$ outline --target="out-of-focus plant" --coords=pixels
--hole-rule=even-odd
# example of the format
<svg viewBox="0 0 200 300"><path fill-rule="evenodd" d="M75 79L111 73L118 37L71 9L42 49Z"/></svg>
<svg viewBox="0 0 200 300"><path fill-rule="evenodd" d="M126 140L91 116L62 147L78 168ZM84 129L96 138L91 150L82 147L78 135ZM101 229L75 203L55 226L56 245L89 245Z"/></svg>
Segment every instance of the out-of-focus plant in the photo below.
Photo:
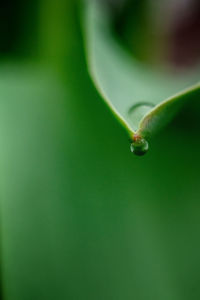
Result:
<svg viewBox="0 0 200 300"><path fill-rule="evenodd" d="M2 299L11 300L113 300L195 300L200 298L199 280L200 270L200 251L199 234L200 198L199 175L200 159L198 90L198 52L193 56L190 51L198 49L198 25L191 27L193 32L185 37L181 34L183 22L174 17L184 16L186 9L181 6L188 1L110 1L40 0L36 1L11 0L0 3L1 24L0 30L0 147L1 285ZM159 115L159 120L150 128L163 126L163 131L151 140L151 150L142 159L132 155L127 147L127 137L124 133L124 124L130 135L137 130L138 125L147 113L151 121ZM181 50L181 66L174 55L178 46L176 35L186 41L187 56ZM172 97L173 108L169 101L165 102L160 113L157 104L180 91L180 98ZM123 125L119 124L101 100L102 96ZM195 2L196 9L191 11L192 16L198 13L198 2L190 1L192 8ZM165 124L178 110L177 117L165 128ZM178 23L176 31L170 29L175 19ZM137 149L132 145L133 150L141 153L141 140ZM169 7L178 3L178 11ZM93 82L88 74L88 61ZM190 88L186 93L181 92L183 88ZM191 17L196 25L198 17ZM147 145L143 140L143 152ZM174 106L177 102L177 111Z"/></svg>

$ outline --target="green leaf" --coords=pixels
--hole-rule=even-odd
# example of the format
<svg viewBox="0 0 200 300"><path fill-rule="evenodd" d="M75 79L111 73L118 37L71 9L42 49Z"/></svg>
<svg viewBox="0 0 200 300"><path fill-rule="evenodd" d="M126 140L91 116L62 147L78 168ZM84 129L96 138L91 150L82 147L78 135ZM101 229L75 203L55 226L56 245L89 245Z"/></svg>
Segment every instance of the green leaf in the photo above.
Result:
<svg viewBox="0 0 200 300"><path fill-rule="evenodd" d="M182 146L187 136L187 131L182 134L178 125L173 132L157 137L155 150L142 160L132 157L127 151L122 132L98 99L97 94L91 87L84 67L83 60L79 60L79 46L74 51L72 62L75 71L73 81L65 81L54 70L41 66L17 64L1 65L0 80L0 131L1 145L0 150L1 202L1 248L3 299L14 300L99 299L182 300L200 299L199 278L200 258L199 260L200 245L197 238L200 231L198 194L200 194L199 177L199 164L200 141L195 139L200 127L197 121L196 131L190 133L190 142ZM117 140L118 145L114 152L112 146ZM165 147L165 151L159 152L160 147ZM170 147L176 140L176 147Z"/></svg>
<svg viewBox="0 0 200 300"><path fill-rule="evenodd" d="M139 136L148 140L153 134L167 124L185 103L190 100L191 96L198 98L200 92L199 69L194 70L183 75L171 74L153 69L131 58L120 45L115 38L110 28L110 22L109 13L96 1L89 1L86 6L86 10L84 26L85 32L87 60L90 74L96 87L111 110L117 118L126 129L131 137Z"/></svg>

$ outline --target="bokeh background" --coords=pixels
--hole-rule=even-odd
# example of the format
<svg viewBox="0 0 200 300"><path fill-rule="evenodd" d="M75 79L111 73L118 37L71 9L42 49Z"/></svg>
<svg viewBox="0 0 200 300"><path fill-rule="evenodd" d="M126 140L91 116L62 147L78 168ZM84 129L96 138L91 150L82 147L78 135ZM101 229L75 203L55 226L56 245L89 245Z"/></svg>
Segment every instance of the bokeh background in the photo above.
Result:
<svg viewBox="0 0 200 300"><path fill-rule="evenodd" d="M130 152L128 139L125 133L105 105L95 89L87 73L79 15L80 9L78 2L67 0L52 0L22 1L7 0L0 3L0 163L1 269L1 299L12 300L134 300L200 300L200 193L199 174L200 166L199 115L198 104L191 105L176 118L172 124L152 140L149 153L143 157L136 157Z"/></svg>

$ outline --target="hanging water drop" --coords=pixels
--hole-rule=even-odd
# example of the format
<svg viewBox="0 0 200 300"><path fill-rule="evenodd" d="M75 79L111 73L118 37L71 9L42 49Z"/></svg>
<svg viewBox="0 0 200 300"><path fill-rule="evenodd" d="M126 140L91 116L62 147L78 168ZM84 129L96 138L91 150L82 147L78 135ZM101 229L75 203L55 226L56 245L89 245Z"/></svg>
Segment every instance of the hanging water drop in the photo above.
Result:
<svg viewBox="0 0 200 300"><path fill-rule="evenodd" d="M132 152L136 155L138 156L142 156L147 153L149 146L147 141L143 138L137 135L136 134L133 138L133 140L130 147L131 151Z"/></svg>

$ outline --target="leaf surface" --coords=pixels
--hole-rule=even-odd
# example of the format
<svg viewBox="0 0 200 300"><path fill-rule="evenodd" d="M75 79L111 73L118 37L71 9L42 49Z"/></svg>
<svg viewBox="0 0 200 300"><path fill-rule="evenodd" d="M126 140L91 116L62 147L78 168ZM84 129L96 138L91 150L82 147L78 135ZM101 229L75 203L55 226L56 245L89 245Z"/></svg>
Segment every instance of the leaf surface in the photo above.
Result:
<svg viewBox="0 0 200 300"><path fill-rule="evenodd" d="M89 1L86 6L86 10L84 26L85 31L87 59L89 71L96 87L111 110L124 127L125 127L130 135L139 134L144 138L149 139L153 133L157 131L167 124L190 97L191 94L198 97L200 86L198 69L185 75L178 76L151 69L150 67L142 64L128 55L118 42L110 28L110 20L108 12L96 1Z"/></svg>

